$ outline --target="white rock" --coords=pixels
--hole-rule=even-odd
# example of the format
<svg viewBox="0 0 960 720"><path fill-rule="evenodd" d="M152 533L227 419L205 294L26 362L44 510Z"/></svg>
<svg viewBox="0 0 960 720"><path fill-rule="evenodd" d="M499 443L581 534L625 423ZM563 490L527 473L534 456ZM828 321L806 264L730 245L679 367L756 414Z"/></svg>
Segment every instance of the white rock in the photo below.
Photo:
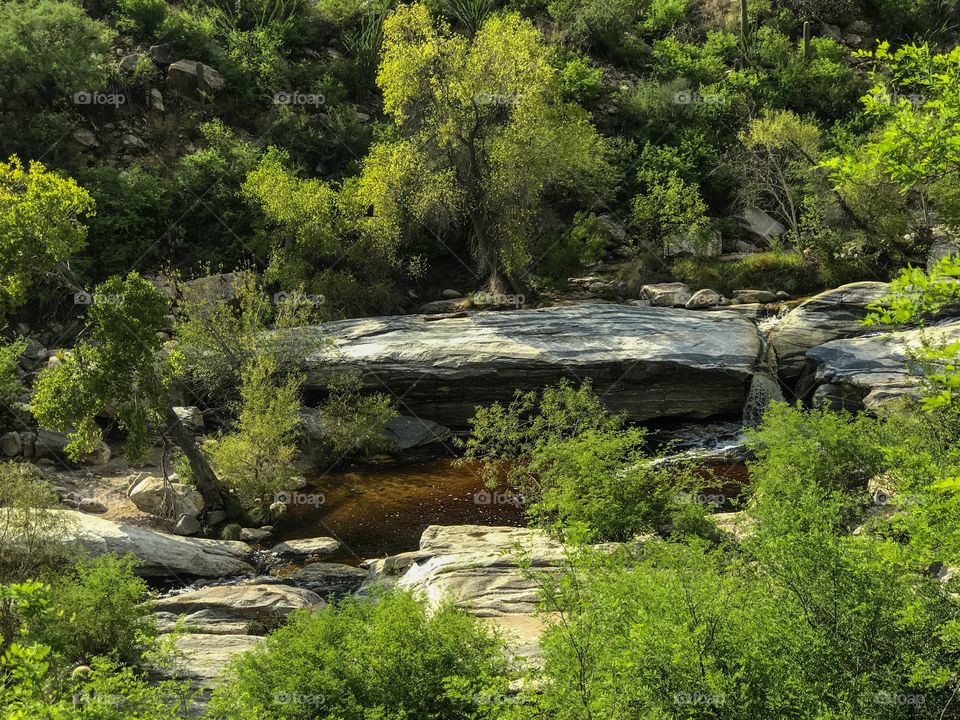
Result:
<svg viewBox="0 0 960 720"><path fill-rule="evenodd" d="M640 291L640 298L649 300L652 307L684 307L692 295L691 290L685 283L674 282L643 285Z"/></svg>
<svg viewBox="0 0 960 720"><path fill-rule="evenodd" d="M326 537L291 540L281 543L271 548L271 552L283 555L305 556L330 554L339 548L340 543L336 539Z"/></svg>

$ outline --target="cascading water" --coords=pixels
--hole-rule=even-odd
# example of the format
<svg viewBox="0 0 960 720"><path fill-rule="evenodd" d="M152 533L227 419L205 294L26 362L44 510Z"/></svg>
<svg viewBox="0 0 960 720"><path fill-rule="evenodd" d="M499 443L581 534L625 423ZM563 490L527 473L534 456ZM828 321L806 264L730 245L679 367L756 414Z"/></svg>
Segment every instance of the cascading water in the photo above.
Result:
<svg viewBox="0 0 960 720"><path fill-rule="evenodd" d="M775 354L772 348L767 344L765 335L761 332L761 350L758 362L754 372L743 413L743 425L749 427L755 427L759 424L766 409L771 402L785 400L778 379L778 368Z"/></svg>

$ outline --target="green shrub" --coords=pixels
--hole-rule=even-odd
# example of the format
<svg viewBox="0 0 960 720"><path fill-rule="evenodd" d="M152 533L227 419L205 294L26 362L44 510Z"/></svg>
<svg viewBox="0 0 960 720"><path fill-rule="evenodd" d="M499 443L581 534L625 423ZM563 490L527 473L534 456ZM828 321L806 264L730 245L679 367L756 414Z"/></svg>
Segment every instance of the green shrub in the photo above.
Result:
<svg viewBox="0 0 960 720"><path fill-rule="evenodd" d="M131 32L137 37L152 39L157 33L166 19L169 12L169 7L166 0L117 0L117 27L125 32Z"/></svg>
<svg viewBox="0 0 960 720"><path fill-rule="evenodd" d="M736 290L750 288L778 291L783 290L792 294L800 294L822 287L816 269L797 253L769 251L749 255L735 261L723 261L714 259L684 258L674 262L671 267L674 278L696 288L711 288L729 296Z"/></svg>
<svg viewBox="0 0 960 720"><path fill-rule="evenodd" d="M70 573L55 578L51 584L51 605L58 618L45 629L43 637L67 663L87 664L96 656L109 657L126 665L141 665L157 634L154 617L145 601L149 596L146 582L134 574L137 562L131 554L122 558L109 554L79 562Z"/></svg>
<svg viewBox="0 0 960 720"><path fill-rule="evenodd" d="M627 426L624 417L611 415L593 393L589 383L577 389L564 380L559 385L545 389L542 393L518 391L512 403L479 408L471 423L471 435L464 443L464 463L479 463L482 475L490 488L504 485L521 499L532 522L569 533L573 536L606 540L623 540L653 529L668 530L672 514L680 509L680 493L696 487L696 481L682 464L654 465L644 451L645 429Z"/></svg>
<svg viewBox="0 0 960 720"><path fill-rule="evenodd" d="M24 387L20 378L17 373L19 366L19 358L27 346L26 340L20 338L8 342L0 339L0 403L8 404L14 401L23 392Z"/></svg>
<svg viewBox="0 0 960 720"><path fill-rule="evenodd" d="M416 718L420 720L467 720L479 717L474 697L487 690L505 688L505 663L498 641L474 619L446 604L431 613L409 594L394 592L374 598L350 598L317 611L298 613L285 626L271 634L263 644L235 661L224 685L215 692L210 707L213 720L238 720L254 716L268 720L306 720L319 717L347 720L371 720L375 718Z"/></svg>

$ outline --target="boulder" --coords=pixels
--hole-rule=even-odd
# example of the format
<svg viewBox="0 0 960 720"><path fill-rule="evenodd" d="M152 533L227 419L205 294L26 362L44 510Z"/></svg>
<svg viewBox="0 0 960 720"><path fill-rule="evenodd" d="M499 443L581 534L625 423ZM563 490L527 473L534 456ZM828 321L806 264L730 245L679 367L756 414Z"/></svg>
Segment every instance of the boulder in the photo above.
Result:
<svg viewBox="0 0 960 720"><path fill-rule="evenodd" d="M217 70L200 62L189 60L178 60L169 66L167 73L167 87L173 92L184 97L199 99L202 94L215 95L221 92L225 86L225 79Z"/></svg>
<svg viewBox="0 0 960 720"><path fill-rule="evenodd" d="M93 132L86 128L77 128L72 131L71 136L72 140L78 145L85 149L94 149L99 147L99 142Z"/></svg>
<svg viewBox="0 0 960 720"><path fill-rule="evenodd" d="M155 88L151 88L148 93L147 99L150 109L161 113L165 111L163 96L159 89Z"/></svg>
<svg viewBox="0 0 960 720"><path fill-rule="evenodd" d="M867 313L866 306L889 293L889 286L885 283L868 281L849 284L819 294L802 303L785 316L770 332L768 342L775 353L781 376L789 380L799 377L806 363L805 354L810 349L836 339L864 334L872 330L860 324Z"/></svg>
<svg viewBox="0 0 960 720"><path fill-rule="evenodd" d="M701 289L692 295L685 305L686 309L704 309L720 305L722 300L722 296L713 290L709 289Z"/></svg>
<svg viewBox="0 0 960 720"><path fill-rule="evenodd" d="M172 676L193 681L200 687L215 687L218 683L220 673L228 666L231 659L236 655L250 650L257 646L264 638L260 636L236 634L221 635L217 634L185 634L176 639L175 644L179 653L173 664Z"/></svg>
<svg viewBox="0 0 960 720"><path fill-rule="evenodd" d="M644 285L640 291L640 299L648 299L652 307L684 307L692 295L690 288L685 283L673 282Z"/></svg>
<svg viewBox="0 0 960 720"><path fill-rule="evenodd" d="M859 400L865 408L873 410L888 400L917 394L923 371L909 357L910 351L920 347L924 337L934 344L960 341L960 321L953 321L927 328L924 332L914 329L833 340L807 351L806 355L813 363L798 384L798 395L805 397L820 392L822 396L828 394L840 394L849 404ZM827 391L819 391L820 386L834 386Z"/></svg>
<svg viewBox="0 0 960 720"><path fill-rule="evenodd" d="M515 390L539 389L564 377L591 378L596 391L613 411L624 411L635 421L672 417L701 419L741 413L762 344L754 323L727 311L700 312L592 303L499 313L483 312L434 320L414 315L344 320L292 331L291 341L301 343L313 337L317 347L306 358L306 389L323 390L334 376L345 373L357 376L370 392L391 390L415 416L458 427L466 425L478 405L511 400Z"/></svg>
<svg viewBox="0 0 960 720"><path fill-rule="evenodd" d="M97 514L101 514L107 512L108 508L105 504L95 498L85 497L78 501L77 507L81 512Z"/></svg>
<svg viewBox="0 0 960 720"><path fill-rule="evenodd" d="M450 300L451 299L457 299L462 297L462 295L459 291L449 288L442 291L441 296L442 299Z"/></svg>
<svg viewBox="0 0 960 720"><path fill-rule="evenodd" d="M119 68L122 73L129 74L133 74L142 56L138 53L130 53L122 58L119 64Z"/></svg>
<svg viewBox="0 0 960 720"><path fill-rule="evenodd" d="M274 554L304 557L329 554L337 550L340 544L337 540L327 537L313 538L290 540L274 546L271 550Z"/></svg>
<svg viewBox="0 0 960 720"><path fill-rule="evenodd" d="M10 458L20 456L23 450L23 442L19 433L11 431L0 436L0 452L5 457Z"/></svg>
<svg viewBox="0 0 960 720"><path fill-rule="evenodd" d="M787 230L784 226L765 212L757 208L748 208L741 213L740 218L742 225L752 240L759 243L766 248L771 242Z"/></svg>
<svg viewBox="0 0 960 720"><path fill-rule="evenodd" d="M273 535L270 531L254 528L241 528L239 540L250 543L258 543L268 539Z"/></svg>
<svg viewBox="0 0 960 720"><path fill-rule="evenodd" d="M196 516L188 515L184 514L179 517L174 529L174 533L181 536L190 536L199 534L202 530L202 527Z"/></svg>
<svg viewBox="0 0 960 720"><path fill-rule="evenodd" d="M171 65L174 61L174 52L172 47L168 44L152 45L147 52L151 60L158 65Z"/></svg>
<svg viewBox="0 0 960 720"><path fill-rule="evenodd" d="M189 406L185 407L174 407L173 409L180 422L187 430L193 434L199 434L203 432L205 427L203 414L200 409L194 406Z"/></svg>
<svg viewBox="0 0 960 720"><path fill-rule="evenodd" d="M65 537L76 541L88 551L96 555L114 553L121 556L131 553L138 559L137 573L142 576L169 578L198 577L218 578L251 573L253 568L249 561L252 554L251 548L244 543L227 541L179 537L128 524L123 524L72 510L50 510L63 520Z"/></svg>
<svg viewBox="0 0 960 720"><path fill-rule="evenodd" d="M945 257L957 254L960 250L960 242L951 239L936 243L930 249L926 266L928 273L936 265L938 261Z"/></svg>
<svg viewBox="0 0 960 720"><path fill-rule="evenodd" d="M187 515L195 518L202 514L204 507L203 498L199 491L191 486L175 482L165 482L163 478L154 476L148 476L135 485L129 492L130 499L141 511L154 515L164 517L176 517Z"/></svg>
<svg viewBox="0 0 960 720"><path fill-rule="evenodd" d="M777 296L774 292L766 290L750 289L738 290L734 292L734 298L740 303L744 303L748 304L755 303L763 304L772 303L777 301Z"/></svg>
<svg viewBox="0 0 960 720"><path fill-rule="evenodd" d="M121 141L124 147L128 151L140 151L145 150L149 147L142 139L135 135L128 133L123 135Z"/></svg>
<svg viewBox="0 0 960 720"><path fill-rule="evenodd" d="M158 599L153 604L154 610L178 615L186 615L188 624L190 615L203 611L208 622L211 618L231 619L262 619L268 616L279 618L297 610L325 605L324 601L315 593L309 590L280 584L252 584L248 585L218 585Z"/></svg>
<svg viewBox="0 0 960 720"><path fill-rule="evenodd" d="M460 526L430 526L423 532L418 553L406 553L391 565L392 558L369 561L370 575L363 587L363 592L377 586L391 586L411 590L434 606L450 598L459 607L478 617L487 618L507 634L514 653L535 660L539 653L538 638L542 625L534 616L540 597L540 587L534 575L541 573L554 573L564 566L567 550L543 531L524 528L465 525Z"/></svg>
<svg viewBox="0 0 960 720"><path fill-rule="evenodd" d="M34 451L33 456L38 459L48 458L53 459L65 464L74 464L67 456L65 449L70 441L68 436L64 433L42 429L38 429L34 443ZM101 442L98 449L83 459L83 464L92 465L103 465L110 461L111 452L106 443Z"/></svg>
<svg viewBox="0 0 960 720"><path fill-rule="evenodd" d="M708 230L698 233L676 233L664 238L664 256L669 258L681 255L690 255L696 257L716 257L721 254L723 245L721 232Z"/></svg>

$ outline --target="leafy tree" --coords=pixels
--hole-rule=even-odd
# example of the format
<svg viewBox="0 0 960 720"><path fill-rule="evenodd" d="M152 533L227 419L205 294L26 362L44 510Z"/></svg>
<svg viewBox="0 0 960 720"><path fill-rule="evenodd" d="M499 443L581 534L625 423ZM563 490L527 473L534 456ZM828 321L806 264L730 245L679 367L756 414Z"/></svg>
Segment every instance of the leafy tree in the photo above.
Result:
<svg viewBox="0 0 960 720"><path fill-rule="evenodd" d="M879 128L869 142L861 143L856 151L826 160L825 165L833 172L838 191L843 193L846 186L863 185L882 188L885 181L894 185L901 195L914 197L922 218L918 228L923 240L934 220L933 213L953 228L960 224L960 196L955 176L959 160L957 138L960 133L960 48L945 54L936 54L927 46L908 45L892 52L888 43L881 43L874 53L865 55L873 61L873 89L863 98L865 117L879 124Z"/></svg>
<svg viewBox="0 0 960 720"><path fill-rule="evenodd" d="M95 92L102 87L107 77L107 60L111 33L105 25L89 17L78 3L55 0L14 0L0 5L0 94L4 99L6 108L35 109L56 99L70 101L75 92Z"/></svg>
<svg viewBox="0 0 960 720"><path fill-rule="evenodd" d="M307 720L312 718L335 717L345 720L415 717L425 720L466 720L479 717L476 698L480 693L502 694L507 682L503 675L507 667L498 641L474 619L446 604L430 612L408 593L393 592L374 598L350 598L316 611L297 613L285 626L271 634L263 644L235 661L223 686L216 691L211 702L211 717L217 720L238 720L253 714L265 720Z"/></svg>
<svg viewBox="0 0 960 720"><path fill-rule="evenodd" d="M37 279L63 265L85 245L87 231L82 219L94 215L94 204L89 194L73 181L48 171L41 163L33 161L26 170L20 160L14 156L6 163L0 163L0 315L5 315L26 302L30 290Z"/></svg>
<svg viewBox="0 0 960 720"><path fill-rule="evenodd" d="M6 461L0 464L0 582L21 581L50 569L57 569L70 559L75 549L69 539L70 523L46 511L58 506L58 497L54 487L31 465Z"/></svg>
<svg viewBox="0 0 960 720"><path fill-rule="evenodd" d="M141 457L148 451L148 429L166 422L167 430L190 461L193 479L209 508L221 506L226 498L209 464L175 414L169 399L170 384L179 370L179 355L162 352L159 332L166 324L168 301L147 281L134 272L123 279L115 276L97 286L92 296L86 322L89 338L81 340L58 366L42 371L35 385L33 411L41 425L71 433L67 451L72 457L79 458L93 451L103 434L95 419L108 407L112 409L121 428L127 432L127 452L132 458Z"/></svg>
<svg viewBox="0 0 960 720"><path fill-rule="evenodd" d="M579 192L598 186L607 172L604 144L581 109L560 99L561 86L549 61L548 49L534 25L511 13L490 16L471 40L451 33L444 24L436 24L423 4L395 9L384 25L383 55L377 81L384 94L384 109L396 128L396 139L375 144L366 160L358 188L360 206L373 208L367 231L394 243L423 227L451 239L466 235L478 274L489 277L495 289L503 292L509 279L517 285L534 262L533 245L547 195Z"/></svg>
<svg viewBox="0 0 960 720"><path fill-rule="evenodd" d="M505 406L498 403L478 409L471 423L471 435L465 442L464 463L479 463L479 470L490 488L506 484L506 490L517 493L533 521L583 538L622 540L653 529L668 530L672 514L680 510L681 493L697 486L681 463L656 465L645 453L646 432L641 428L627 426L623 417L611 415L587 385L575 388L565 381L542 392L518 392L512 402Z"/></svg>

